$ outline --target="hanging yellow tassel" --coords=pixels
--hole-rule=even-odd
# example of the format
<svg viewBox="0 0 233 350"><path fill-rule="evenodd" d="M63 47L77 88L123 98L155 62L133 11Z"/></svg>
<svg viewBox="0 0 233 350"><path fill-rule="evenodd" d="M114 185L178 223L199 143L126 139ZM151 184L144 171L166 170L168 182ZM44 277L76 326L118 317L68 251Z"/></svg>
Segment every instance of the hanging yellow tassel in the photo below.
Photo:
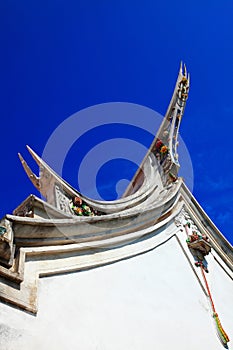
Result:
<svg viewBox="0 0 233 350"><path fill-rule="evenodd" d="M220 338L224 344L225 345L227 345L227 342L229 342L229 338L228 336L222 327L222 325L221 324L217 313L214 313L213 316L215 320L219 336L220 336Z"/></svg>
<svg viewBox="0 0 233 350"><path fill-rule="evenodd" d="M208 292L208 296L209 296L213 312L213 316L216 324L217 330L219 337L223 344L227 347L227 343L229 342L229 338L228 336L222 327L222 326L219 319L218 314L216 313L214 304L209 287L204 271L204 268L202 263L201 268L201 270L203 278L205 282L206 287Z"/></svg>

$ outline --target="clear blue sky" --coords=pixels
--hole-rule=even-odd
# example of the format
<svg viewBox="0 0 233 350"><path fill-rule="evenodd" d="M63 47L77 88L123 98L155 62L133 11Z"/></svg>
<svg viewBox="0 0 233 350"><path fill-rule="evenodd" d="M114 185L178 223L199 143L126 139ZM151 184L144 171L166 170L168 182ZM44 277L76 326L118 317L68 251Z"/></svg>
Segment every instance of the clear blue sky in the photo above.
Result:
<svg viewBox="0 0 233 350"><path fill-rule="evenodd" d="M13 0L0 2L1 52L1 131L0 216L10 212L31 193L38 194L26 177L17 158L18 150L25 155L25 145L29 144L41 155L49 136L63 120L79 110L96 104L116 101L136 103L153 109L164 115L171 96L181 59L185 62L191 74L191 90L181 128L181 135L187 146L191 157L194 171L194 195L216 225L233 244L233 175L232 133L233 115L232 82L233 78L233 26L232 22L233 4L231 0L215 1L130 1L86 0L66 1L62 0L20 1ZM110 172L101 179L110 178L113 173L109 162L103 170ZM67 179L72 182L72 166L68 166L65 172ZM127 130L121 128L119 137L126 137ZM98 137L92 134L92 141L99 142L99 132ZM117 171L124 173L124 161ZM147 136L134 134L138 141ZM111 198L111 183L106 198ZM111 139L111 129L107 133Z"/></svg>

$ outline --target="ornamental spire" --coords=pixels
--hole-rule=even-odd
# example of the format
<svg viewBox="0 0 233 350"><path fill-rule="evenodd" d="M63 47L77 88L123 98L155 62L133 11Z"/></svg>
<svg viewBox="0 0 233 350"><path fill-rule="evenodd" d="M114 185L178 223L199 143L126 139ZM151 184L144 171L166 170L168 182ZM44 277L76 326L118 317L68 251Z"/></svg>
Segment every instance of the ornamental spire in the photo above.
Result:
<svg viewBox="0 0 233 350"><path fill-rule="evenodd" d="M151 146L151 150L155 155L159 163L160 167L160 171L161 175L164 185L169 181L175 181L177 177L178 172L180 165L178 159L177 146L178 148L179 140L178 142L179 129L182 117L184 113L186 102L188 96L190 84L190 76L187 72L186 66L181 62L180 68L178 76L173 95L166 113L162 123L154 140Z"/></svg>
<svg viewBox="0 0 233 350"><path fill-rule="evenodd" d="M63 191L64 191L71 197L79 196L79 192L74 189L48 166L29 146L26 146L30 154L39 167L39 176L36 176L32 171L20 153L18 153L19 158L26 173L33 184L36 188L46 199L48 203L56 206L56 201L54 189L56 186Z"/></svg>
<svg viewBox="0 0 233 350"><path fill-rule="evenodd" d="M144 166L150 157L151 159L150 164L157 167L160 174L162 186L166 186L171 183L176 181L180 165L178 159L177 147L179 143L178 138L179 129L182 117L183 116L190 85L190 76L187 72L186 66L181 62L178 76L172 97L166 113L161 125L148 151L139 168L131 181L124 194L123 198L134 193L139 189L145 179ZM154 155L157 159L157 163L155 166Z"/></svg>

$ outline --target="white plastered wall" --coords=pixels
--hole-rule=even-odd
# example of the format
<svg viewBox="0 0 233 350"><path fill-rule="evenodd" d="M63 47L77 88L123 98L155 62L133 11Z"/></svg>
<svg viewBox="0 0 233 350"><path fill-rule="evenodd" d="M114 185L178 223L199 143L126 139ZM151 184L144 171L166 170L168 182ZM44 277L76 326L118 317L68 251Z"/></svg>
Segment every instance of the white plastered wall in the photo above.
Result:
<svg viewBox="0 0 233 350"><path fill-rule="evenodd" d="M153 349L165 350L169 349L190 350L207 348L213 350L223 348L217 337L214 326L209 303L199 283L175 237L151 251L141 255L99 268L79 272L40 279L39 286L39 310L36 316L4 304L0 304L0 350L7 350L48 350L78 349L85 350L132 350ZM233 283L211 255L208 259L210 272L208 276L219 316L223 326L232 340L233 336Z"/></svg>

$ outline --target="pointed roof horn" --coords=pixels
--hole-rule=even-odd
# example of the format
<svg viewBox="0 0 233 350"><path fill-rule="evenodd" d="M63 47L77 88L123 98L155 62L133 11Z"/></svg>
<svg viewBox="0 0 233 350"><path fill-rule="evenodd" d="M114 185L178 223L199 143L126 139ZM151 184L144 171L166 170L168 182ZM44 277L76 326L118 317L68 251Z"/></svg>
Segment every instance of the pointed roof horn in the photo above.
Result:
<svg viewBox="0 0 233 350"><path fill-rule="evenodd" d="M31 169L26 162L20 153L18 153L19 158L24 169L30 180L33 184L38 190L40 189L39 178L40 177L38 177L33 173Z"/></svg>

